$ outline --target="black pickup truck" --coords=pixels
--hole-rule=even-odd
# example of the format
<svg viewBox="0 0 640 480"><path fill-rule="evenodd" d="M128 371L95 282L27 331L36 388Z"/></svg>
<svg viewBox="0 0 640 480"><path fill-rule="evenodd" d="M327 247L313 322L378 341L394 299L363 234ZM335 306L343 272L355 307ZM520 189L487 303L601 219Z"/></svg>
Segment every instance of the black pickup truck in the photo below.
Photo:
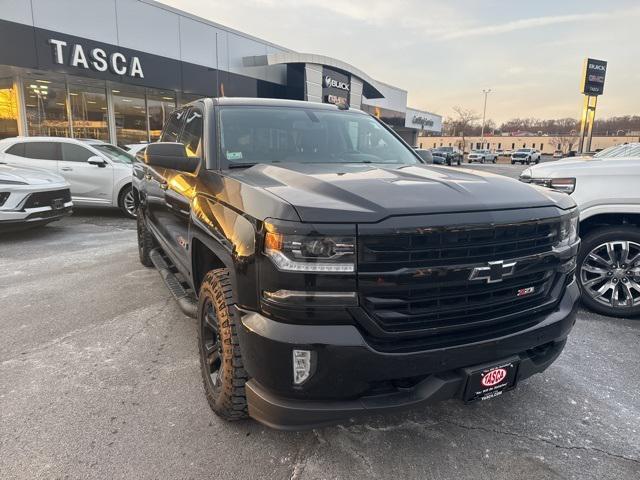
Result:
<svg viewBox="0 0 640 480"><path fill-rule="evenodd" d="M575 320L575 308L579 294L573 274L578 247L576 206L569 196L500 176L423 164L421 158L386 125L361 111L299 101L225 98L199 100L174 111L163 130L160 142L148 145L144 161L134 166L140 260L145 266L156 266L184 312L198 319L200 358L206 395L214 412L228 420L249 416L276 429L301 429L332 423L363 413L391 410L449 398L470 402L498 396L526 378L547 368L560 354Z"/></svg>

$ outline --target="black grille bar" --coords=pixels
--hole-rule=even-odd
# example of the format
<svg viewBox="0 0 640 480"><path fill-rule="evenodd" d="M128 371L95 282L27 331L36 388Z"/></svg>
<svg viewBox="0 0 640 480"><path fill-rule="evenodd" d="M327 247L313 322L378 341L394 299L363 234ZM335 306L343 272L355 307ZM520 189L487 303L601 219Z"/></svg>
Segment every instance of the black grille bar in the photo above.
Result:
<svg viewBox="0 0 640 480"><path fill-rule="evenodd" d="M57 200L61 201L63 204L71 201L71 197L69 189L64 189L52 191L36 192L29 195L23 207L24 208L35 208L53 206L53 202Z"/></svg>
<svg viewBox="0 0 640 480"><path fill-rule="evenodd" d="M557 282L563 281L563 275L556 273L559 261L553 251L559 235L559 221L546 219L515 224L466 227L428 228L410 233L400 232L394 235L360 235L359 240L359 253L358 276L361 304L375 323L379 338L372 340L377 344L386 343L393 344L394 338L405 343L407 336L423 339L424 343L445 346L450 342L458 342L462 338L472 341L485 335L493 329L497 332L530 323L530 314L544 306L553 305L556 300L553 296ZM473 268L486 266L488 261L516 261L515 269L500 281L470 280ZM510 318L510 326L504 325L504 318Z"/></svg>

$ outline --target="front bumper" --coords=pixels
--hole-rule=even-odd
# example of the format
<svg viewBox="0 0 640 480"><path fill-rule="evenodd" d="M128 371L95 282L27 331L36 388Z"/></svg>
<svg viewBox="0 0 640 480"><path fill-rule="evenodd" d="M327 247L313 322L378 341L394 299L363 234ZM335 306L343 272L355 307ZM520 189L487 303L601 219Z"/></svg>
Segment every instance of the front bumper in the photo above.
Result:
<svg viewBox="0 0 640 480"><path fill-rule="evenodd" d="M70 201L62 205L62 208L56 209L50 206L39 207L35 208L29 208L18 210L6 210L0 209L0 230L5 231L18 229L31 226L40 225L55 221L72 214L72 209L73 203Z"/></svg>
<svg viewBox="0 0 640 480"><path fill-rule="evenodd" d="M239 334L245 367L251 379L245 385L250 416L271 428L290 430L312 428L333 423L361 414L401 409L439 400L462 398L466 384L465 368L512 359L519 359L518 381L545 370L560 354L575 320L575 310L580 293L574 280L567 288L556 309L542 318L532 327L496 339L439 349L399 354L378 352L369 346L357 328L351 325L311 326L285 324L271 320L257 313L239 310L242 322ZM292 351L295 347L313 350L312 376L300 387L292 387Z"/></svg>

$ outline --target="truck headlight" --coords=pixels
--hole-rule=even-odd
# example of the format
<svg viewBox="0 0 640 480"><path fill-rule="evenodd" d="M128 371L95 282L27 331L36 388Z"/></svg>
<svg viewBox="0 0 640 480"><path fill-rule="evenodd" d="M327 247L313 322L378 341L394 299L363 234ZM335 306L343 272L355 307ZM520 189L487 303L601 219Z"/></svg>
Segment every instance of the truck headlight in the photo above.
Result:
<svg viewBox="0 0 640 480"><path fill-rule="evenodd" d="M557 245L559 247L571 245L578 239L578 230L579 214L576 208L572 212L562 217L559 230L559 237Z"/></svg>
<svg viewBox="0 0 640 480"><path fill-rule="evenodd" d="M565 193L570 194L574 192L576 184L576 178L553 178L549 180L548 186L553 189Z"/></svg>
<svg viewBox="0 0 640 480"><path fill-rule="evenodd" d="M298 235L266 232L264 252L279 270L296 272L319 273L355 273L355 237L343 236Z"/></svg>

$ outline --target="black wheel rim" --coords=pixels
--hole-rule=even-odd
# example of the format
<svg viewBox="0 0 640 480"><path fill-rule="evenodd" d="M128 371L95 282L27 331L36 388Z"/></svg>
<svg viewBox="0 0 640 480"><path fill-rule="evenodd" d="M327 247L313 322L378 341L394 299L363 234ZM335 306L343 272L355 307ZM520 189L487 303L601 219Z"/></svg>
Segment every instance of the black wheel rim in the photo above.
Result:
<svg viewBox="0 0 640 480"><path fill-rule="evenodd" d="M640 244L629 241L610 241L598 245L589 252L585 257L580 268L580 282L583 288L592 300L607 307L619 309L630 308L640 306Z"/></svg>
<svg viewBox="0 0 640 480"><path fill-rule="evenodd" d="M204 306L202 328L202 334L201 338L202 346L203 363L208 372L208 376L212 386L216 386L219 382L219 378L222 365L222 354L221 345L218 328L218 322L215 310L210 300L207 300Z"/></svg>

